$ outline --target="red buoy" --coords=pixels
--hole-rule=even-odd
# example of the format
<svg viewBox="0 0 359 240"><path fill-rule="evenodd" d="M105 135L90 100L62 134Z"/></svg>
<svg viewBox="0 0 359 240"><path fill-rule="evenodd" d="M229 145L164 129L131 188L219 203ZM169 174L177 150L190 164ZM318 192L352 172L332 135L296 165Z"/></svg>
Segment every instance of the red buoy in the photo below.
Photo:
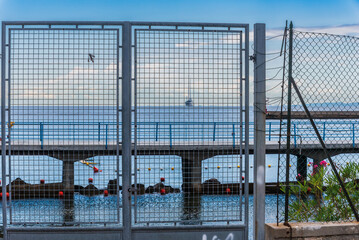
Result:
<svg viewBox="0 0 359 240"><path fill-rule="evenodd" d="M88 181L89 183L93 183L93 178L89 178Z"/></svg>
<svg viewBox="0 0 359 240"><path fill-rule="evenodd" d="M246 177L242 176L242 180L246 179L244 178Z"/></svg>
<svg viewBox="0 0 359 240"><path fill-rule="evenodd" d="M228 195L231 191L230 188L226 188L226 192Z"/></svg>
<svg viewBox="0 0 359 240"><path fill-rule="evenodd" d="M164 195L166 193L165 189L161 189L160 191L161 195Z"/></svg>
<svg viewBox="0 0 359 240"><path fill-rule="evenodd" d="M160 178L161 182L164 182L166 180L164 179L166 178L162 177Z"/></svg>
<svg viewBox="0 0 359 240"><path fill-rule="evenodd" d="M44 184L45 182L44 178L43 180L42 178L40 181L40 184Z"/></svg>
<svg viewBox="0 0 359 240"><path fill-rule="evenodd" d="M60 191L59 193L59 197L62 198L64 195L63 191Z"/></svg>
<svg viewBox="0 0 359 240"><path fill-rule="evenodd" d="M107 197L108 195L108 190L104 190L104 196Z"/></svg>
<svg viewBox="0 0 359 240"><path fill-rule="evenodd" d="M97 167L93 167L94 173L98 173L99 169Z"/></svg>
<svg viewBox="0 0 359 240"><path fill-rule="evenodd" d="M9 199L9 195L10 196L8 192L6 194L7 199L8 197ZM0 192L0 200L2 197L2 192Z"/></svg>

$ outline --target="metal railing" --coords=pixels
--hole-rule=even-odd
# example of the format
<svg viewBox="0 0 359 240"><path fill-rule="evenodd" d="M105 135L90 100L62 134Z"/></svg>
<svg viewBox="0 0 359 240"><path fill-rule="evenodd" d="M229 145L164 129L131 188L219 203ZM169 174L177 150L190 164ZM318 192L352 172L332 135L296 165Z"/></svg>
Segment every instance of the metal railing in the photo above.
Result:
<svg viewBox="0 0 359 240"><path fill-rule="evenodd" d="M236 140L240 132L240 123L234 122L138 122L138 142L160 142L167 141L171 147L175 141L199 141L206 142L210 141L215 142L227 141L232 141L234 147L236 144ZM20 122L14 124L11 130L11 136L12 140L39 140L42 146L48 141L93 141L104 142L106 146L112 141L116 139L116 122ZM332 121L318 123L318 128L322 135L324 141L329 142L337 140L350 142L355 148L355 143L359 128L359 123L350 121ZM303 138L301 142L314 141L318 138L310 128L309 122L305 121L299 121L297 122L292 122L292 126L294 146L297 147L299 138ZM266 122L267 141L279 141L280 122ZM253 139L254 135L253 123L250 123L250 139ZM281 124L286 126L286 122Z"/></svg>

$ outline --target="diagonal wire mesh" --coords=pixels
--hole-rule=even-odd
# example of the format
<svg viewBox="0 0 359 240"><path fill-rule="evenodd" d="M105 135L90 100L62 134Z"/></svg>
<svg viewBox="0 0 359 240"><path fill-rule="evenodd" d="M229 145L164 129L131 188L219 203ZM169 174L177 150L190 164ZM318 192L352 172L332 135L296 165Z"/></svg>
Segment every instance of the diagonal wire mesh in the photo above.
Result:
<svg viewBox="0 0 359 240"><path fill-rule="evenodd" d="M292 64L288 53L289 48L287 44L287 54L285 58L286 70L283 91L282 119L281 146L279 157L278 183L282 186L282 194L288 185L290 194L287 203L278 200L278 222L285 221L350 221L355 220L354 214L347 201L343 190L333 172L332 167L336 167L348 193L357 210L359 201L356 189L357 185L358 163L357 157L358 149L358 101L357 97L358 87L357 80L358 70L356 66L359 59L358 50L359 39L354 37L294 31L293 36ZM307 118L300 100L294 90L288 95L289 64L292 65L292 75L311 114L335 166L329 166L326 154L321 146L312 126ZM289 104L291 108L290 148L286 150L287 132L286 128L287 122L287 112ZM288 219L285 219L285 204L288 204ZM290 152L289 163L285 154L285 150ZM289 177L289 182L286 182L286 177ZM285 169L289 165L289 172Z"/></svg>

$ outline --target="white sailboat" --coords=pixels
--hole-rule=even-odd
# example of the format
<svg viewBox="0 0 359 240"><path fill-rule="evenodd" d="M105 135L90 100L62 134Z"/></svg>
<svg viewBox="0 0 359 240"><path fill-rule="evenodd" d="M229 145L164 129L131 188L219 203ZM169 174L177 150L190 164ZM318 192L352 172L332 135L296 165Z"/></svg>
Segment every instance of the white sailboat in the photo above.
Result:
<svg viewBox="0 0 359 240"><path fill-rule="evenodd" d="M191 88L190 79L188 78L189 83L188 86L188 97L186 101L185 102L185 106L187 107L191 107L193 106L193 102L191 96Z"/></svg>

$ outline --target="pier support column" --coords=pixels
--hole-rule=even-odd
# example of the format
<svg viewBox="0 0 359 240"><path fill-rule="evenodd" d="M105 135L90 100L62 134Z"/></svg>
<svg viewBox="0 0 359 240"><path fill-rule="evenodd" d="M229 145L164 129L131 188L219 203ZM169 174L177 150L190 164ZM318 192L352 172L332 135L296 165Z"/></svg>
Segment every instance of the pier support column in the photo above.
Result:
<svg viewBox="0 0 359 240"><path fill-rule="evenodd" d="M192 153L192 154L187 153L182 155L181 154L182 160L182 173L183 185L182 190L186 193L196 193L200 194L202 191L202 175L201 177L202 171L202 160L206 158L204 158L200 156L197 156Z"/></svg>
<svg viewBox="0 0 359 240"><path fill-rule="evenodd" d="M63 160L63 164L62 181L64 194L66 198L71 197L73 196L74 192L74 162L76 161L70 160Z"/></svg>
<svg viewBox="0 0 359 240"><path fill-rule="evenodd" d="M307 174L307 157L303 155L298 155L297 158L297 175L300 174L301 178L304 180L306 178Z"/></svg>

